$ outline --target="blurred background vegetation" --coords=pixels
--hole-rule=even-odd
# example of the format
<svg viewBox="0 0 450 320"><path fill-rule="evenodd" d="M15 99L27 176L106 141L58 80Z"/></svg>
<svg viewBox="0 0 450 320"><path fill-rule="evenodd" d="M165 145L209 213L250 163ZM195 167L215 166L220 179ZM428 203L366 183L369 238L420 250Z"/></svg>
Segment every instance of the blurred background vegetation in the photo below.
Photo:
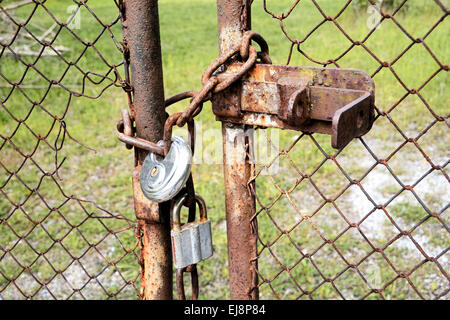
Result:
<svg viewBox="0 0 450 320"><path fill-rule="evenodd" d="M57 79L67 88L80 91L84 80L81 71L104 75L109 69L105 63L119 65L123 59L111 36L98 22L111 23L119 14L113 1L89 0L80 10L80 29L74 29L76 36L63 27L54 43L67 61L75 61L78 68L70 67L56 55L45 55L38 60L32 55L15 55L2 45L0 55L0 133L2 137L15 136L10 140L26 154L37 148L33 157L44 170L55 170L55 153L43 143L36 147L36 138L29 129L61 145L60 126L49 113L63 119L69 134L83 144L67 138L58 154L58 161L65 159L59 174L64 193L95 202L84 206L63 196L57 184L40 171L34 164L15 151L10 143L2 143L0 177L0 295L5 299L24 298L19 289L38 298L81 298L71 289L81 287L85 298L104 298L119 291L118 298L129 299L137 298L133 288L119 289L137 276L139 269L135 256L129 253L114 266L106 266L102 255L113 261L125 254L122 246L133 250L136 240L133 230L117 233L117 238L106 231L103 223L114 231L128 226L122 219L86 219L88 213L99 212L98 206L134 219L131 179L134 157L114 136L121 109L127 108L127 99L122 89L113 85L102 93L108 82L87 85L85 94L100 97L94 100L70 94L58 85L48 91L49 79ZM362 185L375 203L384 204L397 225L407 231L435 211L448 223L449 177L436 170L428 174L431 168L421 152L411 143L405 144L389 161L389 166L404 184L414 184L422 203L405 190L393 198L402 188L386 167L377 164L367 147L380 159L385 159L408 138L421 137L419 143L434 163L448 171L448 72L440 71L419 91L433 113L417 95L409 95L396 76L409 88L417 89L440 68L435 59L445 64L449 56L449 31L447 18L425 40L435 55L434 59L422 44L413 42L392 19L385 19L364 44L382 61L394 63L395 76L388 68L379 69L381 63L359 45L337 61L339 67L360 69L375 77L377 110L388 115L377 119L373 129L363 139L354 141L339 154L331 148L328 135L300 136L298 132L278 132L277 148L286 150L297 140L288 157L280 156L277 170L264 172L256 179L258 200L267 207L283 192L295 185L300 176L290 161L305 174L314 174L312 180L321 191L332 199L350 183L327 155L334 155L351 179L362 179ZM424 259L411 240L404 235L387 247L385 253L396 269L378 252L361 261L372 249L356 230L352 229L339 236L349 225L330 203L314 214L323 201L309 180L305 180L290 193L295 205L284 196L271 207L269 216L263 209L258 217L260 238L271 250L262 250L259 265L263 278L272 280L260 286L261 298L293 299L301 295L298 285L311 291L327 277L337 277L333 284L348 299L361 298L374 288L386 287L382 294L385 299L416 299L418 295L404 278L397 278L397 272L407 272ZM184 91L201 89L201 73L218 54L216 3L210 0L159 0L165 97ZM206 200L213 227L214 257L199 264L200 299L229 299L224 198L222 165L208 162L213 158L221 158L221 129L207 102L197 119L198 141L204 149L197 153L193 173L196 189ZM302 0L283 24L292 39L305 39L300 48L315 60L326 61L339 57L352 43L330 20L308 36L309 32L324 19L312 1ZM348 221L359 223L371 242L381 248L400 232L380 209L365 217L375 206L361 190L352 185L335 202ZM396 14L396 19L414 39L423 37L445 13L434 1L410 0ZM262 34L269 45L274 64L286 64L291 44L282 32L278 21L265 13L262 0L255 0L252 7L252 29ZM438 256L438 261L448 273L448 228L432 216L411 234L430 256ZM368 21L375 13L367 11L369 1L357 0L335 20L354 41L362 41L370 31ZM449 289L449 282L434 263L426 263L409 276L424 298L434 298ZM69 1L48 0L33 13L29 25L30 32L39 34L51 27L56 20L65 21L70 17ZM302 218L309 215L326 239L340 238L335 244L348 260L358 265L359 273L347 265L331 246L326 244L307 220L291 229ZM336 15L348 1L341 0L319 0L318 4L328 17ZM329 282L314 290L312 297L320 299L342 298ZM295 1L267 1L267 8L277 14L287 11ZM294 49L290 65L317 66ZM10 48L18 52L31 43L23 29L18 33L25 41L14 41ZM0 26L2 44L11 41L16 26ZM14 18L25 22L35 5L15 9ZM402 1L384 0L381 8L391 14ZM301 256L294 244L305 253L315 252L314 260L306 259L296 265ZM120 22L110 28L116 40L122 40ZM180 103L168 109L170 113L182 110L187 105ZM12 90L12 83L20 81L24 90ZM54 207L61 207L58 211L49 210L41 198ZM258 130L257 135L265 142L265 130ZM95 43L94 47L85 47L79 40ZM26 215L12 204L21 202ZM13 118L26 119L20 127ZM81 259L75 263L66 251ZM177 129L174 134L185 135L185 130ZM7 171L21 171L11 178ZM259 162L260 169L272 159ZM436 115L447 119L436 123ZM5 7L15 1L1 1ZM289 239L281 230L290 230ZM292 268L289 275L282 266ZM30 49L37 51L42 49L39 45ZM30 268L18 267L18 261ZM36 225L29 218L43 222ZM382 298L375 293L368 298ZM37 278L47 286L38 285Z"/></svg>

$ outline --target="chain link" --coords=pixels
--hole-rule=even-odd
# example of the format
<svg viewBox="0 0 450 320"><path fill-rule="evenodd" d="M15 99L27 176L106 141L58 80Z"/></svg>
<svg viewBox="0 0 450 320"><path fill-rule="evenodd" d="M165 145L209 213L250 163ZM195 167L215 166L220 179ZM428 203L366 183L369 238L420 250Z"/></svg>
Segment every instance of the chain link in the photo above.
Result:
<svg viewBox="0 0 450 320"><path fill-rule="evenodd" d="M186 300L184 282L183 275L187 272L191 274L191 283L192 291L191 300L197 300L198 298L199 292L199 288L198 273L197 269L196 264L193 264L188 266L184 268L178 269L176 273L176 279L178 299L181 300Z"/></svg>
<svg viewBox="0 0 450 320"><path fill-rule="evenodd" d="M202 76L202 81L203 87L199 92L193 91L186 91L173 96L165 101L166 108L175 103L188 98L191 98L190 104L184 111L170 115L166 120L164 128L164 148L162 148L155 143L133 136L133 132L131 122L133 120L122 111L122 119L117 126L119 132L118 139L127 144L127 148L134 146L163 156L167 155L171 145L172 128L175 124L181 128L188 122L192 131L194 126L192 120L202 111L203 103L211 99L212 94L220 92L224 90L243 77L254 65L259 57L262 63L272 64L271 60L269 56L269 49L267 43L262 36L254 31L248 31L243 34L241 43L222 54L208 66ZM226 66L234 56L238 53L244 62L238 70L231 74L223 74L215 75L214 72ZM250 43L252 39L259 44L262 50L258 53Z"/></svg>

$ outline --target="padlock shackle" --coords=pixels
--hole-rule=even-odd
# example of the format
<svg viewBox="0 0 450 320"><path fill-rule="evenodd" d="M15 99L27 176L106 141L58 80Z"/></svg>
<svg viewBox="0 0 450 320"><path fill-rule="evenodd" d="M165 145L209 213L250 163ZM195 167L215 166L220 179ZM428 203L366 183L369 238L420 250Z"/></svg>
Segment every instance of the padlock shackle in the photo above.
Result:
<svg viewBox="0 0 450 320"><path fill-rule="evenodd" d="M187 198L187 193L185 193L174 202L172 213L172 231L177 232L181 231L181 224L180 217L181 209ZM195 193L195 202L198 204L200 212L200 222L205 222L207 219L207 209L206 204L204 200L199 194Z"/></svg>

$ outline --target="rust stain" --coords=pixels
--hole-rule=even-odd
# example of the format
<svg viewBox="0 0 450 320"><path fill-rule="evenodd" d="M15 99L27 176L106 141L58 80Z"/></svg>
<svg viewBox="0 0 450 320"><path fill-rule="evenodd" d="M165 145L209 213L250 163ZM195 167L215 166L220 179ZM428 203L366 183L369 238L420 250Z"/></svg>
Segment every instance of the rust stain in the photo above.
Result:
<svg viewBox="0 0 450 320"><path fill-rule="evenodd" d="M166 114L164 106L164 95L162 65L159 29L158 0L124 0L125 9L123 34L130 53L129 59L133 92L132 116L135 120L136 130L136 137L154 144L163 137L163 131ZM158 299L172 299L172 260L170 236L170 225L168 217L169 209L168 204L161 204L157 205L146 200L141 193L138 181L139 166L133 171L133 188L135 200L135 208L142 234L141 254L142 258L141 275L142 273L141 287L144 299L154 300ZM146 149L135 148L136 165L142 164L148 152ZM139 143L143 141L135 140Z"/></svg>
<svg viewBox="0 0 450 320"><path fill-rule="evenodd" d="M332 134L332 146L344 146L353 138L358 137L368 132L374 120L374 93L373 82L367 74L359 70L287 66L279 66L259 64L250 69L245 78L234 84L233 88L225 89L218 98L213 99L213 111L219 120L239 124L267 127ZM353 108L358 111L363 107L369 109L364 111L367 116L362 117L358 116L358 112L346 112L346 117L335 117L339 110L346 108ZM239 69L242 64L236 63L229 66L229 70ZM359 100L367 94L372 98L367 100ZM345 125L337 123L345 120Z"/></svg>

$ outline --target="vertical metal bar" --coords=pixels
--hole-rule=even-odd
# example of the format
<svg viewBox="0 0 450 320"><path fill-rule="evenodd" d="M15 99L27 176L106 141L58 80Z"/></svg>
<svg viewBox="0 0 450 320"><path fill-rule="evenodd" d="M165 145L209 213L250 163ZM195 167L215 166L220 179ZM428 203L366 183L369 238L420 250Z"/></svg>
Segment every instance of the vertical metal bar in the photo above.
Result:
<svg viewBox="0 0 450 320"><path fill-rule="evenodd" d="M258 292L255 288L257 283L256 266L257 235L255 226L251 219L255 211L255 200L248 188L248 183L252 175L252 167L248 155L254 153L250 149L253 145L253 128L243 125L238 125L222 122L225 193L228 246L229 280L231 299L243 300L252 299L258 299ZM219 39L219 46L221 53L240 42L244 31L250 29L250 0L217 0Z"/></svg>
<svg viewBox="0 0 450 320"><path fill-rule="evenodd" d="M156 142L162 138L165 118L163 78L159 29L158 0L125 0L125 15L123 25L125 39L130 52L130 67L133 90L133 104L131 108L131 114L135 120L137 137ZM139 223L143 232L143 246L141 252L142 257L141 286L143 299L155 300L164 299L172 299L172 260L170 236L170 222L167 204L158 205L137 194L135 187L135 204L136 216L140 218ZM133 183L136 184L135 178L139 176L139 169L145 158L147 151L135 148L136 163L137 167L134 173Z"/></svg>

